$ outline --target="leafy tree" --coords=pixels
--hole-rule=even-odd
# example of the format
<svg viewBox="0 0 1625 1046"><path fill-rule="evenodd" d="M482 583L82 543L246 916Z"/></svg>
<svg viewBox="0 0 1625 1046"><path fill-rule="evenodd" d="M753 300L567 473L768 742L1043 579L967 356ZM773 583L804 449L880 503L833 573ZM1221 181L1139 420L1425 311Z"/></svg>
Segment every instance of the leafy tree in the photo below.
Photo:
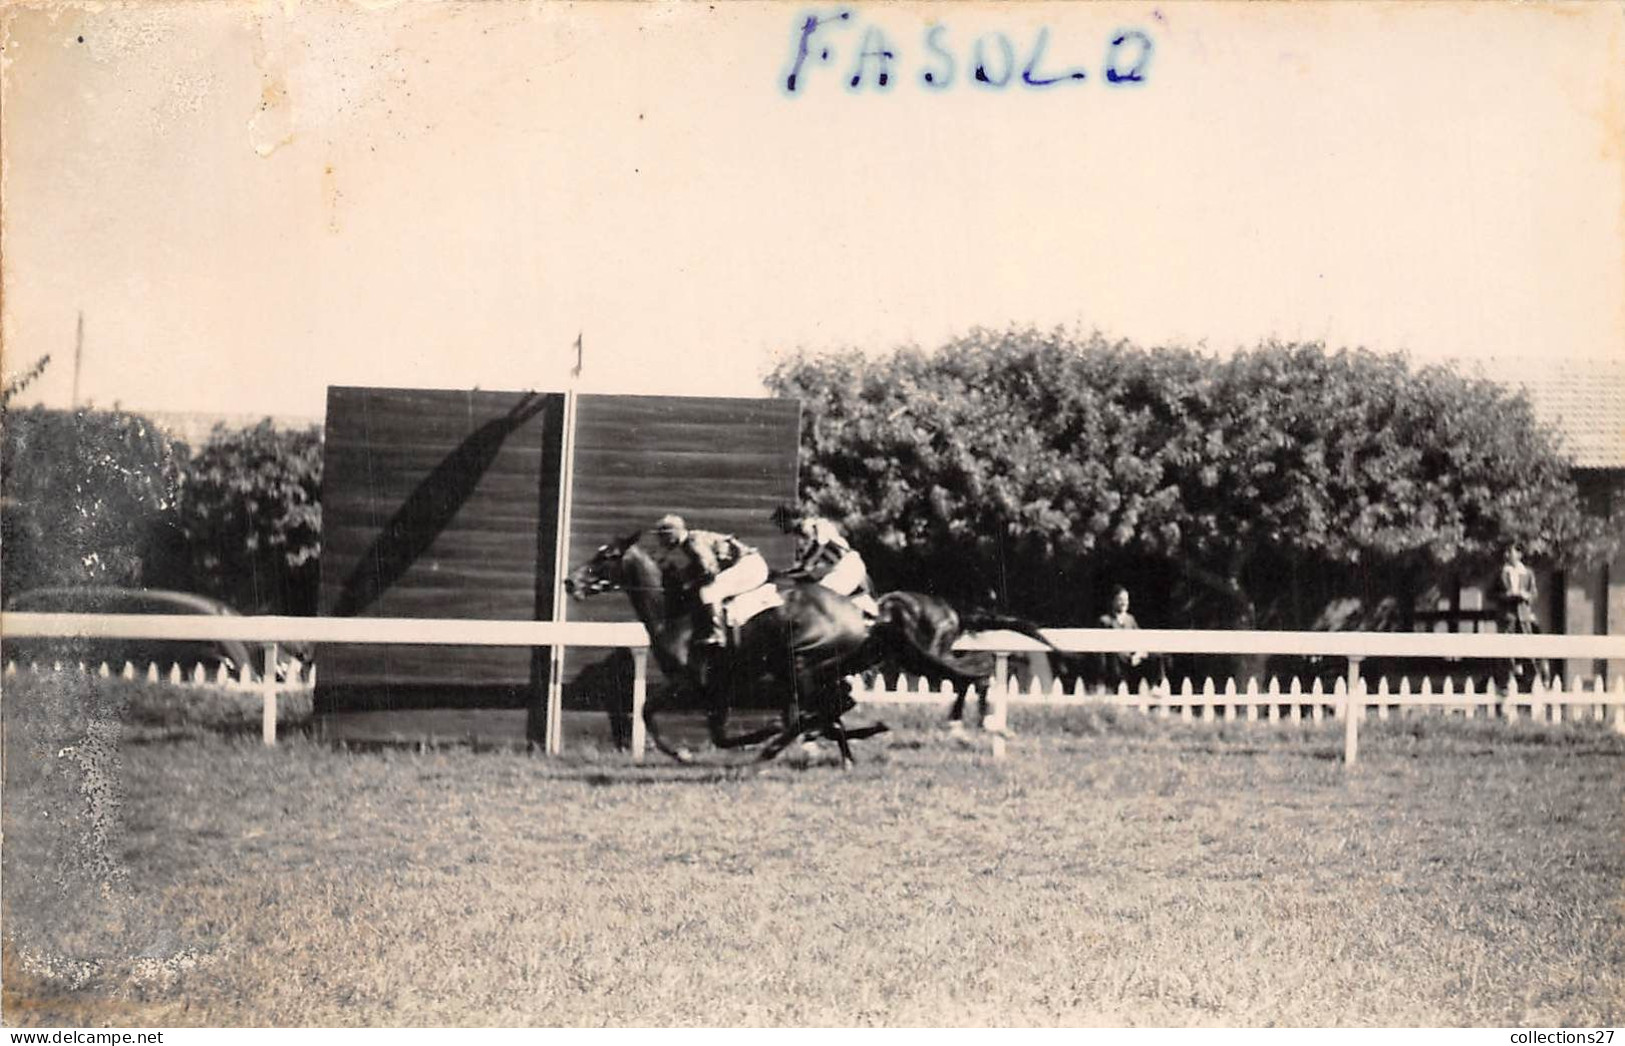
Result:
<svg viewBox="0 0 1625 1046"><path fill-rule="evenodd" d="M315 614L319 579L321 436L316 428L300 432L277 431L269 421L235 432L218 427L196 457L144 417L120 411L34 409L6 412L0 479L3 501L0 574L7 595L46 585L99 584L172 588L212 595L245 612Z"/></svg>
<svg viewBox="0 0 1625 1046"><path fill-rule="evenodd" d="M181 512L193 586L250 613L316 614L321 528L322 437L318 427L295 431L277 429L268 418L254 427L232 430L218 426L187 468Z"/></svg>
<svg viewBox="0 0 1625 1046"><path fill-rule="evenodd" d="M805 499L847 526L885 587L920 587L976 602L992 590L1010 609L1055 622L1089 622L1099 612L1107 579L1133 578L1150 592L1160 623L1214 627L1307 627L1334 598L1353 594L1371 606L1387 595L1407 606L1427 578L1488 565L1511 537L1559 563L1595 557L1608 547L1601 524L1585 516L1553 434L1537 424L1527 400L1492 383L1436 367L1414 370L1404 357L1272 343L1222 359L1184 349L1147 350L1102 338L1015 330L972 333L932 353L909 347L876 358L856 352L786 357L767 377L771 389L803 399L802 486Z"/></svg>
<svg viewBox="0 0 1625 1046"><path fill-rule="evenodd" d="M89 583L129 585L139 583L173 546L182 469L188 452L185 444L171 439L144 417L120 411L32 409L5 412L0 477L4 511L0 515L0 575L8 595L43 585Z"/></svg>

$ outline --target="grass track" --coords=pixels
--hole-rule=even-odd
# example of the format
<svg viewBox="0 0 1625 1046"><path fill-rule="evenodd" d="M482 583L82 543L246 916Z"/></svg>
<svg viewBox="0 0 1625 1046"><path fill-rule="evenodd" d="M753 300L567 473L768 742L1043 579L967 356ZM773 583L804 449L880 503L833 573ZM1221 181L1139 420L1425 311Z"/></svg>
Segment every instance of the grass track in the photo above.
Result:
<svg viewBox="0 0 1625 1046"><path fill-rule="evenodd" d="M1339 728L1185 727L1089 713L1016 710L1017 737L1003 763L953 745L924 710L897 710L895 734L859 745L860 766L848 775L816 760L771 766L633 767L617 754L585 749L555 763L510 752L350 753L295 740L269 751L247 738L86 745L90 708L110 717L122 707L110 692L23 704L7 693L5 744L5 1022L24 1025L1341 1024L1566 1026L1620 1024L1625 1003L1625 742L1600 730L1431 721L1371 724L1354 774L1338 765Z"/></svg>

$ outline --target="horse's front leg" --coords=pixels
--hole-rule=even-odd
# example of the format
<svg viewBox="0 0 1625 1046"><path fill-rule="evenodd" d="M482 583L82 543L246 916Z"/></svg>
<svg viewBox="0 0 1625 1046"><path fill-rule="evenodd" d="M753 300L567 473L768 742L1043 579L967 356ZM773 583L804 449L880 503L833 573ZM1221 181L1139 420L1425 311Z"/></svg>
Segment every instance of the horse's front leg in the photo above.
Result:
<svg viewBox="0 0 1625 1046"><path fill-rule="evenodd" d="M707 725L713 746L722 749L731 749L756 745L775 735L778 731L777 727L769 726L738 735L728 735L725 728L729 715L727 706L707 714Z"/></svg>
<svg viewBox="0 0 1625 1046"><path fill-rule="evenodd" d="M725 750L757 745L774 736L778 729L772 725L737 735L728 734L726 728L732 706L740 696L741 687L759 678L762 674L758 665L750 660L730 660L720 650L713 654L715 658L693 684L704 697L707 709L706 723L709 736L714 747Z"/></svg>
<svg viewBox="0 0 1625 1046"><path fill-rule="evenodd" d="M729 735L725 729L729 719L729 706L725 704L719 708L714 708L706 715L706 725L712 745L721 750L728 750L757 745L774 736L780 728L771 725L737 735Z"/></svg>
<svg viewBox="0 0 1625 1046"><path fill-rule="evenodd" d="M765 745L758 759L764 762L773 759L790 744L804 733L806 728L801 716L799 694L807 681L804 675L804 663L799 655L792 655L788 669L784 671L784 697L781 716L781 725L775 737Z"/></svg>
<svg viewBox="0 0 1625 1046"><path fill-rule="evenodd" d="M649 741L660 751L681 764L690 764L694 762L693 754L685 747L674 747L663 738L659 731L656 720L656 712L664 710L664 703L649 699L645 704L643 711L643 719Z"/></svg>

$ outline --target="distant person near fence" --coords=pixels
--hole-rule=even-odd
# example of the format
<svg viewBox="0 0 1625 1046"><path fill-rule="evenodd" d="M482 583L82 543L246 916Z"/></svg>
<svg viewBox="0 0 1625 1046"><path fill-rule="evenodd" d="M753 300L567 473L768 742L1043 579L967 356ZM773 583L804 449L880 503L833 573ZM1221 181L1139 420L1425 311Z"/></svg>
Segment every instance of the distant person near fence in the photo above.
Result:
<svg viewBox="0 0 1625 1046"><path fill-rule="evenodd" d="M1534 606L1538 591L1535 573L1523 560L1523 546L1514 541L1505 550L1503 564L1497 574L1494 586L1494 594L1499 610L1499 628L1503 633L1538 634L1541 630ZM1545 662L1513 659L1510 665L1509 683L1525 683L1530 676L1537 674L1543 683L1548 680L1549 670Z"/></svg>
<svg viewBox="0 0 1625 1046"><path fill-rule="evenodd" d="M1117 652L1102 655L1102 681L1111 690L1124 683L1134 686L1150 675L1160 675L1149 662L1148 654L1142 652ZM1139 623L1130 610L1131 597L1127 589L1120 585L1113 589L1109 612L1098 618L1097 627L1113 629L1139 629Z"/></svg>

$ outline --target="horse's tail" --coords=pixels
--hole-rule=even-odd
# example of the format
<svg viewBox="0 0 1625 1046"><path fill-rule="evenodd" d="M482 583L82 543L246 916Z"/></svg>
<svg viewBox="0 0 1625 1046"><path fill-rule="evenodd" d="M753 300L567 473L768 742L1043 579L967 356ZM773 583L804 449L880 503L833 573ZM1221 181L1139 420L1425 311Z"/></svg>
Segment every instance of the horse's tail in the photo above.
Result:
<svg viewBox="0 0 1625 1046"><path fill-rule="evenodd" d="M1029 637L1043 644L1051 653L1065 653L1044 635L1040 627L1034 622L1015 616L986 611L971 610L960 612L960 620L964 630L976 632L996 630L1012 631Z"/></svg>
<svg viewBox="0 0 1625 1046"><path fill-rule="evenodd" d="M1024 635L1044 644L1052 669L1066 675L1076 675L1092 664L1088 655L1067 651L1058 647L1047 637L1036 623L1020 617L993 612L973 610L961 613L961 620L966 631L1006 630Z"/></svg>

